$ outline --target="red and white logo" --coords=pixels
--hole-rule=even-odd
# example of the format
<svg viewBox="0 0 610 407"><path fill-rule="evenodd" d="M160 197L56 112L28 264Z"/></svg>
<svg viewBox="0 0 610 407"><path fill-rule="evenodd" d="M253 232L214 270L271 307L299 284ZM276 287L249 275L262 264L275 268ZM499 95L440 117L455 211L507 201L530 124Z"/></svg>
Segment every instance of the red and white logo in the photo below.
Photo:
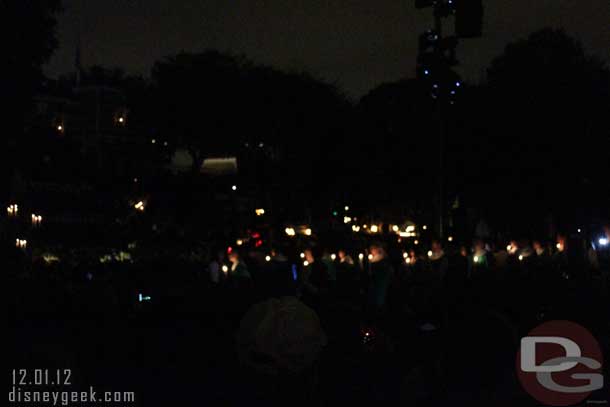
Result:
<svg viewBox="0 0 610 407"><path fill-rule="evenodd" d="M517 371L519 380L526 391L541 403L551 406L567 406L577 404L588 398L592 392L603 388L604 384L602 369L603 356L599 344L590 332L578 324L568 321L549 321L535 328L525 337L521 339L521 345L517 357Z"/></svg>

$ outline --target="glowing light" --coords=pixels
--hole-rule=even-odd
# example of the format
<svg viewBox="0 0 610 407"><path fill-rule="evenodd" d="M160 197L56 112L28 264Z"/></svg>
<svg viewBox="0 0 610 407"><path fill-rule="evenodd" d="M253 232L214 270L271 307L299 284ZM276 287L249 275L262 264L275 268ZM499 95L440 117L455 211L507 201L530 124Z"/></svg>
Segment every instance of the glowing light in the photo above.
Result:
<svg viewBox="0 0 610 407"><path fill-rule="evenodd" d="M581 233L581 229L579 227L577 230L578 233Z"/></svg>
<svg viewBox="0 0 610 407"><path fill-rule="evenodd" d="M124 122L124 118L123 117L119 117L118 119L119 123L123 123Z"/></svg>
<svg viewBox="0 0 610 407"><path fill-rule="evenodd" d="M347 224L351 222L352 220L352 218L347 216L345 216L343 220L345 224Z"/></svg>
<svg viewBox="0 0 610 407"><path fill-rule="evenodd" d="M307 228L304 233L306 234L304 235L311 236L312 232L313 231L309 228Z"/></svg>
<svg viewBox="0 0 610 407"><path fill-rule="evenodd" d="M373 259L373 255L371 253L370 255L369 253L368 258L369 261Z"/></svg>
<svg viewBox="0 0 610 407"><path fill-rule="evenodd" d="M271 256L267 255L265 258L265 259L267 262L271 261Z"/></svg>
<svg viewBox="0 0 610 407"><path fill-rule="evenodd" d="M289 236L295 236L296 234L295 229L290 227L288 227L285 229L285 233Z"/></svg>
<svg viewBox="0 0 610 407"><path fill-rule="evenodd" d="M228 270L228 266L224 265L222 267L222 271L225 273L227 273L229 269Z"/></svg>
<svg viewBox="0 0 610 407"><path fill-rule="evenodd" d="M369 228L368 227L365 223L362 227L365 229Z"/></svg>
<svg viewBox="0 0 610 407"><path fill-rule="evenodd" d="M373 233L377 233L379 229L377 225L373 225L370 227L370 231Z"/></svg>
<svg viewBox="0 0 610 407"><path fill-rule="evenodd" d="M393 225L392 228L392 229L394 232L398 232L399 231L399 227L397 225Z"/></svg>
<svg viewBox="0 0 610 407"><path fill-rule="evenodd" d="M16 241L16 247L22 249L26 249L27 247L27 240L17 238Z"/></svg>
<svg viewBox="0 0 610 407"><path fill-rule="evenodd" d="M409 257L408 256L405 260L406 263L409 264L411 263L411 258Z"/></svg>
<svg viewBox="0 0 610 407"><path fill-rule="evenodd" d="M300 254L300 258L302 259L305 258L305 253L301 252Z"/></svg>
<svg viewBox="0 0 610 407"><path fill-rule="evenodd" d="M404 230L408 233L414 232L415 230L415 226L411 225L410 226L406 226L408 227Z"/></svg>
<svg viewBox="0 0 610 407"><path fill-rule="evenodd" d="M452 242L453 241L453 237L451 236L449 236L448 239L449 242Z"/></svg>
<svg viewBox="0 0 610 407"><path fill-rule="evenodd" d="M331 254L331 258L333 261L336 260L336 256L337 258L336 254Z"/></svg>
<svg viewBox="0 0 610 407"><path fill-rule="evenodd" d="M433 256L433 252L431 250L427 252L428 257L432 257Z"/></svg>
<svg viewBox="0 0 610 407"><path fill-rule="evenodd" d="M364 255L363 253L359 253L358 257L361 261L362 260L364 259Z"/></svg>
<svg viewBox="0 0 610 407"><path fill-rule="evenodd" d="M259 209L255 209L255 212L257 216L261 216L265 214L265 210L262 208L257 208Z"/></svg>
<svg viewBox="0 0 610 407"><path fill-rule="evenodd" d="M598 241L599 245L604 246L608 245L608 239L606 238L599 238Z"/></svg>
<svg viewBox="0 0 610 407"><path fill-rule="evenodd" d="M409 254L407 252L403 252L403 258L405 258L405 259L409 257Z"/></svg>
<svg viewBox="0 0 610 407"><path fill-rule="evenodd" d="M237 241L236 239L236 244L239 246L243 245L243 240L239 239Z"/></svg>
<svg viewBox="0 0 610 407"><path fill-rule="evenodd" d="M8 216L16 216L18 213L19 209L17 204L12 204L8 206L7 209Z"/></svg>
<svg viewBox="0 0 610 407"><path fill-rule="evenodd" d="M416 239L414 242L415 245L418 245L419 243L418 239L417 241Z"/></svg>
<svg viewBox="0 0 610 407"><path fill-rule="evenodd" d="M42 221L42 216L34 214L31 215L31 220L33 225L36 226L40 225Z"/></svg>
<svg viewBox="0 0 610 407"><path fill-rule="evenodd" d="M63 127L62 125L58 125L57 128L57 130L61 132L62 130L63 132Z"/></svg>
<svg viewBox="0 0 610 407"><path fill-rule="evenodd" d="M232 185L231 189L234 191L238 190L237 189L237 186L236 185Z"/></svg>
<svg viewBox="0 0 610 407"><path fill-rule="evenodd" d="M156 144L156 139L152 139L151 142L152 144Z"/></svg>
<svg viewBox="0 0 610 407"><path fill-rule="evenodd" d="M306 260L303 262L303 264L306 268L310 263Z"/></svg>
<svg viewBox="0 0 610 407"><path fill-rule="evenodd" d="M140 211L144 211L144 205L143 201L140 201L134 205L134 208Z"/></svg>
<svg viewBox="0 0 610 407"><path fill-rule="evenodd" d="M423 225L422 229L425 230L427 230L428 226L427 225Z"/></svg>
<svg viewBox="0 0 610 407"><path fill-rule="evenodd" d="M508 244L510 245L507 245L506 250L510 252L512 249L512 245Z"/></svg>
<svg viewBox="0 0 610 407"><path fill-rule="evenodd" d="M524 257L523 255L519 255L518 257L519 261L523 261Z"/></svg>
<svg viewBox="0 0 610 407"><path fill-rule="evenodd" d="M475 255L473 258L474 262L477 263L478 263L480 259L479 256Z"/></svg>
<svg viewBox="0 0 610 407"><path fill-rule="evenodd" d="M359 232L360 230L360 226L356 225L352 225L352 230L355 232Z"/></svg>
<svg viewBox="0 0 610 407"><path fill-rule="evenodd" d="M345 206L344 209L345 211L349 211L349 206Z"/></svg>

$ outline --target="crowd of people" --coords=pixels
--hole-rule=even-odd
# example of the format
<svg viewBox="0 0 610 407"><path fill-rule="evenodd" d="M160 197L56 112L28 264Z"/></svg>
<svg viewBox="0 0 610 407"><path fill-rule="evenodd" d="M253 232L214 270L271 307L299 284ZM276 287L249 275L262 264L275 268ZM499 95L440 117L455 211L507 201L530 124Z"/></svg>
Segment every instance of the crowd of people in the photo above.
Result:
<svg viewBox="0 0 610 407"><path fill-rule="evenodd" d="M379 234L365 244L337 246L311 240L302 245L291 238L267 248L218 245L196 256L165 257L121 263L78 263L30 261L17 250L12 258L9 293L21 331L30 332L42 314L55 321L59 319L90 321L90 332L108 347L105 358L120 363L118 354L145 364L152 353L173 363L188 365L202 359L211 364L208 380L209 396L225 403L257 400L271 405L297 399L309 405L321 401L416 401L464 397L464 388L488 388L486 402L494 402L493 394L510 388L518 339L544 320L563 319L577 321L602 337L608 337L609 253L606 236L593 244L579 234L558 236L554 241L519 239L498 243L478 238L471 242L404 239L400 243L395 234ZM74 338L70 350L58 343L56 351L94 355L84 341ZM115 337L116 325L131 340L129 347ZM115 327L101 333L97 330L100 319ZM184 324L190 326L187 339L174 331ZM173 322L170 329L156 327L163 321L184 321L185 317L194 322ZM244 392L233 393L229 383L239 383ZM221 373L212 372L220 366Z"/></svg>

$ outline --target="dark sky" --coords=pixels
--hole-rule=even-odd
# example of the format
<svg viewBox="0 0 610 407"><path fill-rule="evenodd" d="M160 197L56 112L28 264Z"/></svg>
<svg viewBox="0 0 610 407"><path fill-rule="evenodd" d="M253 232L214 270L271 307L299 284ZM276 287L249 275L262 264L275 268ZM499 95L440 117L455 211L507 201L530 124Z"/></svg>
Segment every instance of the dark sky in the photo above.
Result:
<svg viewBox="0 0 610 407"><path fill-rule="evenodd" d="M243 54L256 62L287 69L305 70L325 80L336 83L350 96L359 97L380 83L413 76L417 49L417 35L432 25L431 9L415 10L413 0L80 0L63 0L65 11L58 21L60 47L47 67L47 73L52 76L71 70L73 66L77 31L81 29L83 65L119 66L132 73L148 74L154 60L179 51L196 51L211 48ZM585 49L610 61L610 2L606 0L483 0L486 5L484 38L462 41L458 48L459 70L467 81L479 82L491 59L501 53L506 43L546 26L561 27L584 43Z"/></svg>

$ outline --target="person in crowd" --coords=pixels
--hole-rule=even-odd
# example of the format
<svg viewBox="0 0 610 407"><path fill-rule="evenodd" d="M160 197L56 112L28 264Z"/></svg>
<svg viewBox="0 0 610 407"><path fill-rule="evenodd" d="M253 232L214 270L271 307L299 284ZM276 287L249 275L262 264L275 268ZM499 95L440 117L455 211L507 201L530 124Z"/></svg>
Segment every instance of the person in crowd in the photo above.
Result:
<svg viewBox="0 0 610 407"><path fill-rule="evenodd" d="M360 284L360 277L358 269L355 264L352 257L347 253L345 249L340 249L338 252L338 257L339 261L337 267L337 293L342 299L349 300L356 300L359 294Z"/></svg>
<svg viewBox="0 0 610 407"><path fill-rule="evenodd" d="M241 256L235 249L232 252L228 254L228 260L230 261L231 265L229 272L229 278L233 280L234 285L243 285L250 284L251 280L251 276L245 263L242 261Z"/></svg>
<svg viewBox="0 0 610 407"><path fill-rule="evenodd" d="M225 260L225 255L223 250L217 250L216 254L208 264L208 271L209 281L214 285L218 285L223 279L224 274L222 268L224 264Z"/></svg>
<svg viewBox="0 0 610 407"><path fill-rule="evenodd" d="M301 292L303 301L308 305L319 311L323 301L325 300L329 290L330 284L329 274L325 265L321 260L321 255L317 247L304 249L304 264L301 285Z"/></svg>
<svg viewBox="0 0 610 407"><path fill-rule="evenodd" d="M273 297L279 297L289 295L296 296L296 283L292 265L289 260L280 247L276 247L271 250L271 260L269 266L269 274L270 278L269 295Z"/></svg>
<svg viewBox="0 0 610 407"><path fill-rule="evenodd" d="M319 368L324 348L327 344L327 338L319 318L315 311L294 297L273 298L254 305L247 311L241 321L235 337L236 351L240 365L240 390L234 393L235 405L250 404L270 406L310 406L326 404L322 402L320 386L320 372Z"/></svg>
<svg viewBox="0 0 610 407"><path fill-rule="evenodd" d="M441 243L437 240L433 240L431 244L431 249L428 253L428 265L429 269L434 275L435 280L438 280L438 282L443 281L447 272L448 266L448 260L442 247Z"/></svg>
<svg viewBox="0 0 610 407"><path fill-rule="evenodd" d="M367 298L368 308L371 314L376 315L380 313L384 308L388 291L394 272L394 270L388 258L384 248L380 243L375 242L370 245L369 251L370 279Z"/></svg>

